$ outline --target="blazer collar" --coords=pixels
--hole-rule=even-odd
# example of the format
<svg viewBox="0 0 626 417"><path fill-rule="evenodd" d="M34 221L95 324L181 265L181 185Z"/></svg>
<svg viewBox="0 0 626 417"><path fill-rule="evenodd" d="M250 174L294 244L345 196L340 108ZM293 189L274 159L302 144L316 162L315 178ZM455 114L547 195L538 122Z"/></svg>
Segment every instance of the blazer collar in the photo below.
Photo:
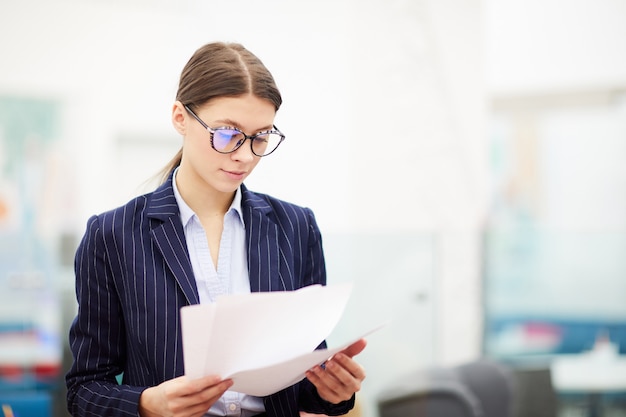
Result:
<svg viewBox="0 0 626 417"><path fill-rule="evenodd" d="M173 174L170 174L169 178L150 195L147 206L147 216L150 220L150 232L156 247L161 253L167 265L172 272L179 286L190 304L199 304L199 297L197 287L187 248L186 241L173 188Z"/></svg>
<svg viewBox="0 0 626 417"><path fill-rule="evenodd" d="M246 230L246 239L248 258L248 267L251 292L286 290L285 281L280 272L280 251L278 235L278 226L274 218L274 210L267 200L260 195L250 191L242 184L242 213ZM168 266L173 273L180 287L190 304L199 304L199 297L192 267L189 258L186 242L172 183L174 175L170 174L169 178L150 195L146 215L152 220L151 233L156 246L161 252Z"/></svg>
<svg viewBox="0 0 626 417"><path fill-rule="evenodd" d="M271 206L266 199L262 198L262 196L249 190L244 184L241 185L242 195L242 211L255 212L266 215L273 211Z"/></svg>
<svg viewBox="0 0 626 417"><path fill-rule="evenodd" d="M157 188L150 196L147 209L147 215L149 218L153 218L165 221L170 217L179 215L179 209L175 198L172 181L173 181L173 171L166 181Z"/></svg>
<svg viewBox="0 0 626 417"><path fill-rule="evenodd" d="M246 229L246 239L248 259L248 268L251 292L286 290L285 279L281 274L280 263L282 250L279 240L279 228L275 216L275 212L268 200L261 195L251 192L242 184L242 207L244 222Z"/></svg>

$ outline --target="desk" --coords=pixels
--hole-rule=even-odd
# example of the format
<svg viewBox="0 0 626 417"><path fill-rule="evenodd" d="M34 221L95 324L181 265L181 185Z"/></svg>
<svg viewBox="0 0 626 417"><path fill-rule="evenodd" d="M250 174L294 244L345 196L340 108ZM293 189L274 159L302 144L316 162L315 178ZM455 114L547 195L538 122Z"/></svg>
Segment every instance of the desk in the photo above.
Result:
<svg viewBox="0 0 626 417"><path fill-rule="evenodd" d="M617 354L617 349L611 345L596 348L589 352L573 355L560 355L553 359L550 367L553 386L559 393L584 393L590 398L590 417L599 417L601 397L603 394L618 393L626 393L626 356Z"/></svg>

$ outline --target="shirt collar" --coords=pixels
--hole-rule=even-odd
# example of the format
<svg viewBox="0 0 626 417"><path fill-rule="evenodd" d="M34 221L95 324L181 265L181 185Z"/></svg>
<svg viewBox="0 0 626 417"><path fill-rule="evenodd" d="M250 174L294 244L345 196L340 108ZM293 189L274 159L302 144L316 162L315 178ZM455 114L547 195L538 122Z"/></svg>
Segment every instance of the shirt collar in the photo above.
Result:
<svg viewBox="0 0 626 417"><path fill-rule="evenodd" d="M190 220L195 214L193 211L184 200L180 194L176 182L176 177L178 169L177 167L173 173L172 184L174 193L179 209L181 221L184 228ZM243 220L241 204L242 200L242 196L241 187L238 188L227 212L233 211L236 213L242 224L244 224Z"/></svg>

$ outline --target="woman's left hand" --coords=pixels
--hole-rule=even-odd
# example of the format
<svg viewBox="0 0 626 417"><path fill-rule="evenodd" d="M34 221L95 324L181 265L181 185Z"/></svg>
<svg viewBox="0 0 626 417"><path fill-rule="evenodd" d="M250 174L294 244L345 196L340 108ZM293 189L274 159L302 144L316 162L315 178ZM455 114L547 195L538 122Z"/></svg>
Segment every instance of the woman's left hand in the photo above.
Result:
<svg viewBox="0 0 626 417"><path fill-rule="evenodd" d="M361 387L361 383L365 378L366 374L364 368L352 359L366 347L366 341L361 339L331 357L323 366L317 366L306 372L306 376L316 387L319 395L326 401L336 404L350 399Z"/></svg>

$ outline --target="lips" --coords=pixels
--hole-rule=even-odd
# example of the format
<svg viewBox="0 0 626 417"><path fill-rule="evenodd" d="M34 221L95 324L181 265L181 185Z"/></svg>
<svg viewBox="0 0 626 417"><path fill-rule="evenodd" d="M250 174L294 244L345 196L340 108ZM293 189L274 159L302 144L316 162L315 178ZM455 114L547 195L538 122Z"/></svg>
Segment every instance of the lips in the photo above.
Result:
<svg viewBox="0 0 626 417"><path fill-rule="evenodd" d="M246 173L245 171L230 171L224 170L225 174L230 178L234 180L241 180L245 177Z"/></svg>

